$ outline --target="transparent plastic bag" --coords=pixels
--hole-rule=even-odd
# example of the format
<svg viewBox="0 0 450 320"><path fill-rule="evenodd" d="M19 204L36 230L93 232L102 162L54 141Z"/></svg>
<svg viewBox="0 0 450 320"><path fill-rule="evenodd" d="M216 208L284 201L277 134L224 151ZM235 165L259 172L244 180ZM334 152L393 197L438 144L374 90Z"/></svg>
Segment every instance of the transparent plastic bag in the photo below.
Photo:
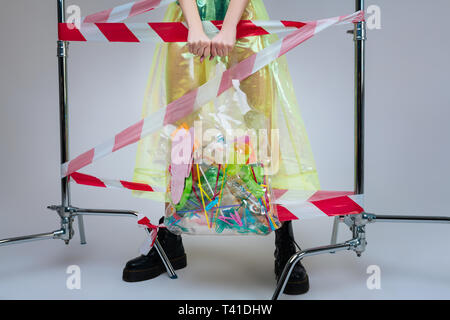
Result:
<svg viewBox="0 0 450 320"><path fill-rule="evenodd" d="M204 234L252 234L265 235L281 226L273 204L273 197L270 178L272 155L268 157L269 150L261 150L270 146L267 141L270 130L270 121L257 111L248 106L246 95L239 89L239 81L233 79L233 86L213 101L212 106L203 108L194 116L180 121L178 127L173 126L166 137L170 137L170 162L168 166L168 182L167 189L168 201L164 223L169 230L175 233Z"/></svg>

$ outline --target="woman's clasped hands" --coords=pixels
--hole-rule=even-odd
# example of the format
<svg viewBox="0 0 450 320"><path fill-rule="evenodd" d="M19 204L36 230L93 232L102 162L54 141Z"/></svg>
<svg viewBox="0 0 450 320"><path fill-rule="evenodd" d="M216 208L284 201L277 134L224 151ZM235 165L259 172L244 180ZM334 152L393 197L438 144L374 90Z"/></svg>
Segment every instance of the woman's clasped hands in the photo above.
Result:
<svg viewBox="0 0 450 320"><path fill-rule="evenodd" d="M222 28L217 35L216 35L211 39L207 36L202 28L190 28L189 30L187 47L188 45L189 52L199 57L201 63L206 58L212 59L217 56L224 57L229 55L233 49L235 45L236 41L236 28Z"/></svg>

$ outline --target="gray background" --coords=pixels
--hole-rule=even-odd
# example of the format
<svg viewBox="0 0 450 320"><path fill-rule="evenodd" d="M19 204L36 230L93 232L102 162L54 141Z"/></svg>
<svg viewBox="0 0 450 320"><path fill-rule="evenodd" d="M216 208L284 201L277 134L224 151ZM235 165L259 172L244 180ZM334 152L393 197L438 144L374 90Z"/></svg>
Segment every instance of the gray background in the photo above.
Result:
<svg viewBox="0 0 450 320"><path fill-rule="evenodd" d="M450 7L449 1L381 0L367 3L380 5L382 12L382 30L369 31L367 44L366 211L380 213L450 215L447 207L450 175L449 135L450 93L448 89L449 51L447 17ZM144 236L133 219L87 218L88 246L79 246L78 237L67 247L60 241L48 241L0 248L0 298L130 298L171 299L185 298L248 299L270 297L275 284L273 273L273 235L263 238L185 237L185 246L188 252L189 267L179 272L179 281L170 281L164 276L137 285L121 282L121 271L126 261L135 256ZM56 1L1 0L0 17L0 145L1 149L0 178L0 238L58 229L58 219L45 206L59 203L59 149L56 41ZM359 260L351 253L315 257L305 260L313 286L307 295L290 299L345 298L450 298L450 266L448 225L397 225L376 224L368 227L369 250ZM353 43L344 26L326 31L288 54L288 58L298 97L317 163L323 190L353 190ZM142 102L153 51L153 44L74 44L70 46L69 70L71 155L76 155L98 144L140 118ZM141 211L156 219L163 213L161 204L133 197L126 191L72 186L73 205L80 207L130 209ZM272 19L310 20L353 12L353 1L318 0L314 1L266 1ZM82 171L99 176L126 179L132 176L136 147L130 146ZM331 218L294 223L297 238L303 247L322 245L329 241ZM69 1L81 7L84 15L125 2L121 0ZM66 268L74 263L82 269L82 290L66 290ZM379 264L382 272L382 289L370 291L366 287L366 267ZM132 20L137 21L161 21L163 9ZM342 241L349 236L346 230L339 235Z"/></svg>

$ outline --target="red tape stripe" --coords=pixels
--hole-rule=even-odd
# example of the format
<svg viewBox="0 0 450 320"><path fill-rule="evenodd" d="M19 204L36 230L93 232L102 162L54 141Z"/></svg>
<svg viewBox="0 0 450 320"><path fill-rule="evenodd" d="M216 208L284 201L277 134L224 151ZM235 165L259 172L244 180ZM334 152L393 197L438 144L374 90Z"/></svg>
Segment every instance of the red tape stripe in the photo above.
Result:
<svg viewBox="0 0 450 320"><path fill-rule="evenodd" d="M309 201L314 205L320 210L329 216L345 215L362 213L365 210L347 196L339 197L321 200L315 201Z"/></svg>
<svg viewBox="0 0 450 320"><path fill-rule="evenodd" d="M306 23L301 22L297 21L293 21L281 20L281 23L286 27L294 27L299 29L306 25Z"/></svg>
<svg viewBox="0 0 450 320"><path fill-rule="evenodd" d="M254 54L224 72L222 77L217 96L219 96L228 89L232 87L232 80L237 79L241 81L245 79L252 74L253 69L257 55L258 54Z"/></svg>
<svg viewBox="0 0 450 320"><path fill-rule="evenodd" d="M278 204L276 205L275 206L275 210L276 209L279 221L282 222L296 220L298 220L298 217L293 214L293 213L283 206Z"/></svg>
<svg viewBox="0 0 450 320"><path fill-rule="evenodd" d="M148 23L151 28L159 35L164 42L186 42L188 38L188 29L181 23L169 23L160 22L156 23Z"/></svg>
<svg viewBox="0 0 450 320"><path fill-rule="evenodd" d="M140 183L131 182L120 180L120 182L124 188L126 188L132 190L139 191L154 192L154 189L150 186L146 184Z"/></svg>
<svg viewBox="0 0 450 320"><path fill-rule="evenodd" d="M106 22L107 22L110 15L113 9L111 8L97 13L92 14L86 17L83 22L86 23Z"/></svg>
<svg viewBox="0 0 450 320"><path fill-rule="evenodd" d="M77 29L76 25L71 23L59 23L58 26L58 38L59 40L70 41L87 41L81 33L79 29Z"/></svg>
<svg viewBox="0 0 450 320"><path fill-rule="evenodd" d="M298 45L303 42L314 36L315 31L317 23L318 22L312 22L308 24L307 24L297 31L294 32L286 36L283 40L279 55L280 56L284 55L285 54L290 50Z"/></svg>
<svg viewBox="0 0 450 320"><path fill-rule="evenodd" d="M132 8L129 15L131 17L150 11L157 7L159 7L161 0L144 0L135 3Z"/></svg>
<svg viewBox="0 0 450 320"><path fill-rule="evenodd" d="M192 90L180 98L167 105L166 112L164 120L164 126L168 124L172 124L176 122L176 121L185 117L192 113L194 109L194 105L196 97L198 92L198 88Z"/></svg>
<svg viewBox="0 0 450 320"><path fill-rule="evenodd" d="M70 175L70 176L76 183L90 186L107 188L105 187L108 187L99 179L93 176L76 172L75 172Z"/></svg>
<svg viewBox="0 0 450 320"><path fill-rule="evenodd" d="M124 147L135 142L139 141L141 135L144 122L144 119L143 119L134 125L124 130L120 133L115 136L115 143L112 152L114 152Z"/></svg>
<svg viewBox="0 0 450 320"><path fill-rule="evenodd" d="M241 20L238 22L237 29L236 39L252 36L256 36L270 34L264 28L257 26L250 20ZM211 23L215 25L219 30L221 30L223 26L223 21L217 20L211 20Z"/></svg>
<svg viewBox="0 0 450 320"><path fill-rule="evenodd" d="M68 166L67 175L71 174L80 169L86 166L91 163L92 163L94 157L95 151L94 147L69 162Z"/></svg>
<svg viewBox="0 0 450 320"><path fill-rule="evenodd" d="M138 38L132 33L124 23L96 23L96 25L99 29L110 42L140 42Z"/></svg>

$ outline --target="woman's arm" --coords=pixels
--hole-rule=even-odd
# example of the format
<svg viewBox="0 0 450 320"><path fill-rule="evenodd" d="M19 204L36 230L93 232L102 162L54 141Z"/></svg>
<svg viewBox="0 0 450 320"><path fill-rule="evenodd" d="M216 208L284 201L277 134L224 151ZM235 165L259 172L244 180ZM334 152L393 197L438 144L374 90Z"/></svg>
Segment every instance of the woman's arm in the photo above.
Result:
<svg viewBox="0 0 450 320"><path fill-rule="evenodd" d="M211 41L208 37L204 32L202 24L198 10L196 0L179 0L179 2L189 29L188 38L188 44L189 52L201 57L201 61L203 61L204 57L209 56L211 47Z"/></svg>
<svg viewBox="0 0 450 320"><path fill-rule="evenodd" d="M227 56L232 50L236 42L236 27L242 16L244 11L248 4L249 0L230 0L228 8L223 24L221 31L212 39L211 44L211 58L215 56Z"/></svg>

